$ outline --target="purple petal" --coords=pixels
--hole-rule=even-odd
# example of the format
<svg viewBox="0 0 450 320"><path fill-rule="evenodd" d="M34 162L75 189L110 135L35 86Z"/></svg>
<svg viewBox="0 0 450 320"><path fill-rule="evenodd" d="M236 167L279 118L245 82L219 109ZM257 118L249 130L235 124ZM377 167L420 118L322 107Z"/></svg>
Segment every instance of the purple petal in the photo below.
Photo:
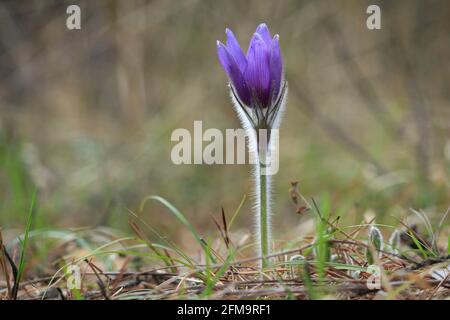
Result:
<svg viewBox="0 0 450 320"><path fill-rule="evenodd" d="M248 85L253 98L257 99L256 103L259 103L263 107L267 107L270 94L270 85L269 62L269 52L265 43L260 34L255 33L251 40L249 49L247 55L248 64L244 76Z"/></svg>
<svg viewBox="0 0 450 320"><path fill-rule="evenodd" d="M244 104L249 105L250 103L250 96L248 88L243 76L234 58L229 52L227 48L224 44L217 40L217 52L219 60L230 80L232 85L235 89L239 97Z"/></svg>
<svg viewBox="0 0 450 320"><path fill-rule="evenodd" d="M256 33L260 34L262 38L268 47L270 48L272 39L270 32L266 24L264 23L262 23L257 27L256 32Z"/></svg>
<svg viewBox="0 0 450 320"><path fill-rule="evenodd" d="M270 73L271 91L272 95L271 99L272 101L278 98L278 95L280 91L283 69L283 65L280 47L279 46L279 36L275 35L273 39L272 44L270 51Z"/></svg>
<svg viewBox="0 0 450 320"><path fill-rule="evenodd" d="M226 45L229 52L233 57L242 73L245 71L247 65L247 61L245 56L236 38L231 30L227 28L226 31L227 38Z"/></svg>

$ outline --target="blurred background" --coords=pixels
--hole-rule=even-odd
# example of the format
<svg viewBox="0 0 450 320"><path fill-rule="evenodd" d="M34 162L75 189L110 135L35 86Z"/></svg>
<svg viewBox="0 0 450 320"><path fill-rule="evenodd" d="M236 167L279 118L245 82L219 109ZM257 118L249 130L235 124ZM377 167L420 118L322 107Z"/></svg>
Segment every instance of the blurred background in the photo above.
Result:
<svg viewBox="0 0 450 320"><path fill-rule="evenodd" d="M290 92L287 108L280 135L280 170L275 179L275 236L284 239L297 235L312 214L298 215L289 193L291 181L299 181L299 190L307 199L329 197L332 211L348 223L360 223L366 215L376 216L377 222L394 223L409 214L411 208L422 210L436 223L450 206L450 62L450 4L446 1L361 1L357 0L215 1L188 0L184 1L71 1L0 1L0 225L6 229L23 228L33 192L36 188L39 204L34 227L76 227L108 225L128 232L129 209L138 214L140 202L148 195L156 194L166 198L187 216L201 234L206 234L215 227L210 215L218 216L222 207L230 218L245 195L251 193L250 167L246 165L173 165L170 159L172 131L177 128L193 129L193 120L203 120L203 128L239 128L239 123L230 103L226 77L216 57L216 40L225 40L224 28L231 27L244 49L259 22L266 22L273 33L279 34ZM149 203L140 215L147 223L173 238L183 238L186 232L158 203ZM82 30L66 29L66 6L76 3L81 7ZM371 3L381 6L382 30L368 30L366 9ZM235 226L246 232L252 229L251 202L247 197Z"/></svg>

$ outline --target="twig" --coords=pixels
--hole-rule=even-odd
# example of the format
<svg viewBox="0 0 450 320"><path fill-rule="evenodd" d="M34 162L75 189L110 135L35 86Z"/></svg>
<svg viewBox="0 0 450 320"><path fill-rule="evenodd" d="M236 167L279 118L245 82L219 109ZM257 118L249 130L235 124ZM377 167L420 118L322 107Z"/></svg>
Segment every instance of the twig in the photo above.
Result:
<svg viewBox="0 0 450 320"><path fill-rule="evenodd" d="M413 266L407 269L411 271L413 270L417 270L427 266L433 265L439 263L445 262L449 260L450 260L450 255L448 255L446 256L434 258L429 258L422 261L418 263L415 262Z"/></svg>
<svg viewBox="0 0 450 320"><path fill-rule="evenodd" d="M226 217L223 207L222 206L221 210L223 226L224 231L225 235L225 239L227 248L228 248L231 241L228 233L228 228L227 224Z"/></svg>
<svg viewBox="0 0 450 320"><path fill-rule="evenodd" d="M97 271L97 269L101 270L93 264L90 260L86 259L85 260L85 261L92 270L97 278L99 287L101 292L103 296L106 300L110 300L107 291L107 289L103 281L99 275Z"/></svg>
<svg viewBox="0 0 450 320"><path fill-rule="evenodd" d="M450 278L450 274L449 272L443 280L442 278L442 280L431 293L429 297L428 296L428 300L431 300L432 298L436 293L439 289L439 288L443 286L443 284Z"/></svg>
<svg viewBox="0 0 450 320"><path fill-rule="evenodd" d="M3 245L2 244L3 250L3 251L11 267L13 275L14 281L13 287L11 293L11 299L15 299L17 296L18 288L20 284L19 284L17 280L18 276L18 269L13 260L6 249L7 248Z"/></svg>

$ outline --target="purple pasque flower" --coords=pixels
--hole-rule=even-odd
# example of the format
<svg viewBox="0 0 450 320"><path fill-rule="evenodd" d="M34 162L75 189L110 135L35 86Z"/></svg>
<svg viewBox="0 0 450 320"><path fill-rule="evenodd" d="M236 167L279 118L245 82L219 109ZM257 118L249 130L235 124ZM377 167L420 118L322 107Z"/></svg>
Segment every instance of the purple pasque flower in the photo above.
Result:
<svg viewBox="0 0 450 320"><path fill-rule="evenodd" d="M264 118L269 115L271 109L278 109L283 93L285 85L282 58L279 45L279 36L275 35L273 39L266 24L262 23L257 28L250 42L248 50L245 56L236 38L231 30L227 28L226 31L227 38L226 45L217 40L217 51L219 60L229 78L232 92L238 103L246 107L256 110L255 114ZM260 111L267 108L266 112Z"/></svg>

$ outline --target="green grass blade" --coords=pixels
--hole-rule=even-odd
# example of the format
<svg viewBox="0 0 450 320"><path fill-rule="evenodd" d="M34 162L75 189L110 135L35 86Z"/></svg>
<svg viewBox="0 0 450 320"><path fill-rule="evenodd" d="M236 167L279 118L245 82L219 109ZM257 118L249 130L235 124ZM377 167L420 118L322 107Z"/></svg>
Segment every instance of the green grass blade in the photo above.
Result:
<svg viewBox="0 0 450 320"><path fill-rule="evenodd" d="M159 196L152 195L145 198L142 202L140 206L140 211L142 212L144 208L147 201L150 200L154 200L159 202L165 206L169 211L171 213L189 230L196 240L204 250L205 254L207 254L210 259L215 263L215 260L208 246L206 246L200 235L196 231L194 227L178 209L165 199Z"/></svg>
<svg viewBox="0 0 450 320"><path fill-rule="evenodd" d="M13 300L17 299L18 290L22 275L24 271L25 265L25 255L28 242L29 234L32 224L35 205L36 199L36 192L34 192L32 198L28 216L25 232L23 238L20 242L21 246L20 251L20 255L17 275L14 286L13 295Z"/></svg>
<svg viewBox="0 0 450 320"><path fill-rule="evenodd" d="M411 238L418 249L424 258L428 258L430 256L429 254L430 252L433 256L435 254L422 245L421 241L418 240L412 232L409 233L410 238Z"/></svg>
<svg viewBox="0 0 450 320"><path fill-rule="evenodd" d="M210 278L204 291L202 292L201 297L206 298L213 293L213 290L216 284L229 268L230 263L233 261L236 252L235 249L230 249L228 253L227 257L223 264L220 268L215 274L212 278Z"/></svg>
<svg viewBox="0 0 450 320"><path fill-rule="evenodd" d="M447 247L447 254L450 254L450 235L448 236Z"/></svg>
<svg viewBox="0 0 450 320"><path fill-rule="evenodd" d="M167 244L168 245L163 248L167 249L171 249L168 251L174 251L179 255L184 258L189 265L194 266L194 263L192 259L186 254L175 244L164 237L155 229L148 224L136 214L132 211L128 210L130 214L146 227L150 231L158 237L163 243Z"/></svg>
<svg viewBox="0 0 450 320"><path fill-rule="evenodd" d="M228 224L228 229L230 229L233 224L233 223L240 212L242 207L245 202L246 198L246 194L244 194L242 199L239 205L233 215Z"/></svg>

